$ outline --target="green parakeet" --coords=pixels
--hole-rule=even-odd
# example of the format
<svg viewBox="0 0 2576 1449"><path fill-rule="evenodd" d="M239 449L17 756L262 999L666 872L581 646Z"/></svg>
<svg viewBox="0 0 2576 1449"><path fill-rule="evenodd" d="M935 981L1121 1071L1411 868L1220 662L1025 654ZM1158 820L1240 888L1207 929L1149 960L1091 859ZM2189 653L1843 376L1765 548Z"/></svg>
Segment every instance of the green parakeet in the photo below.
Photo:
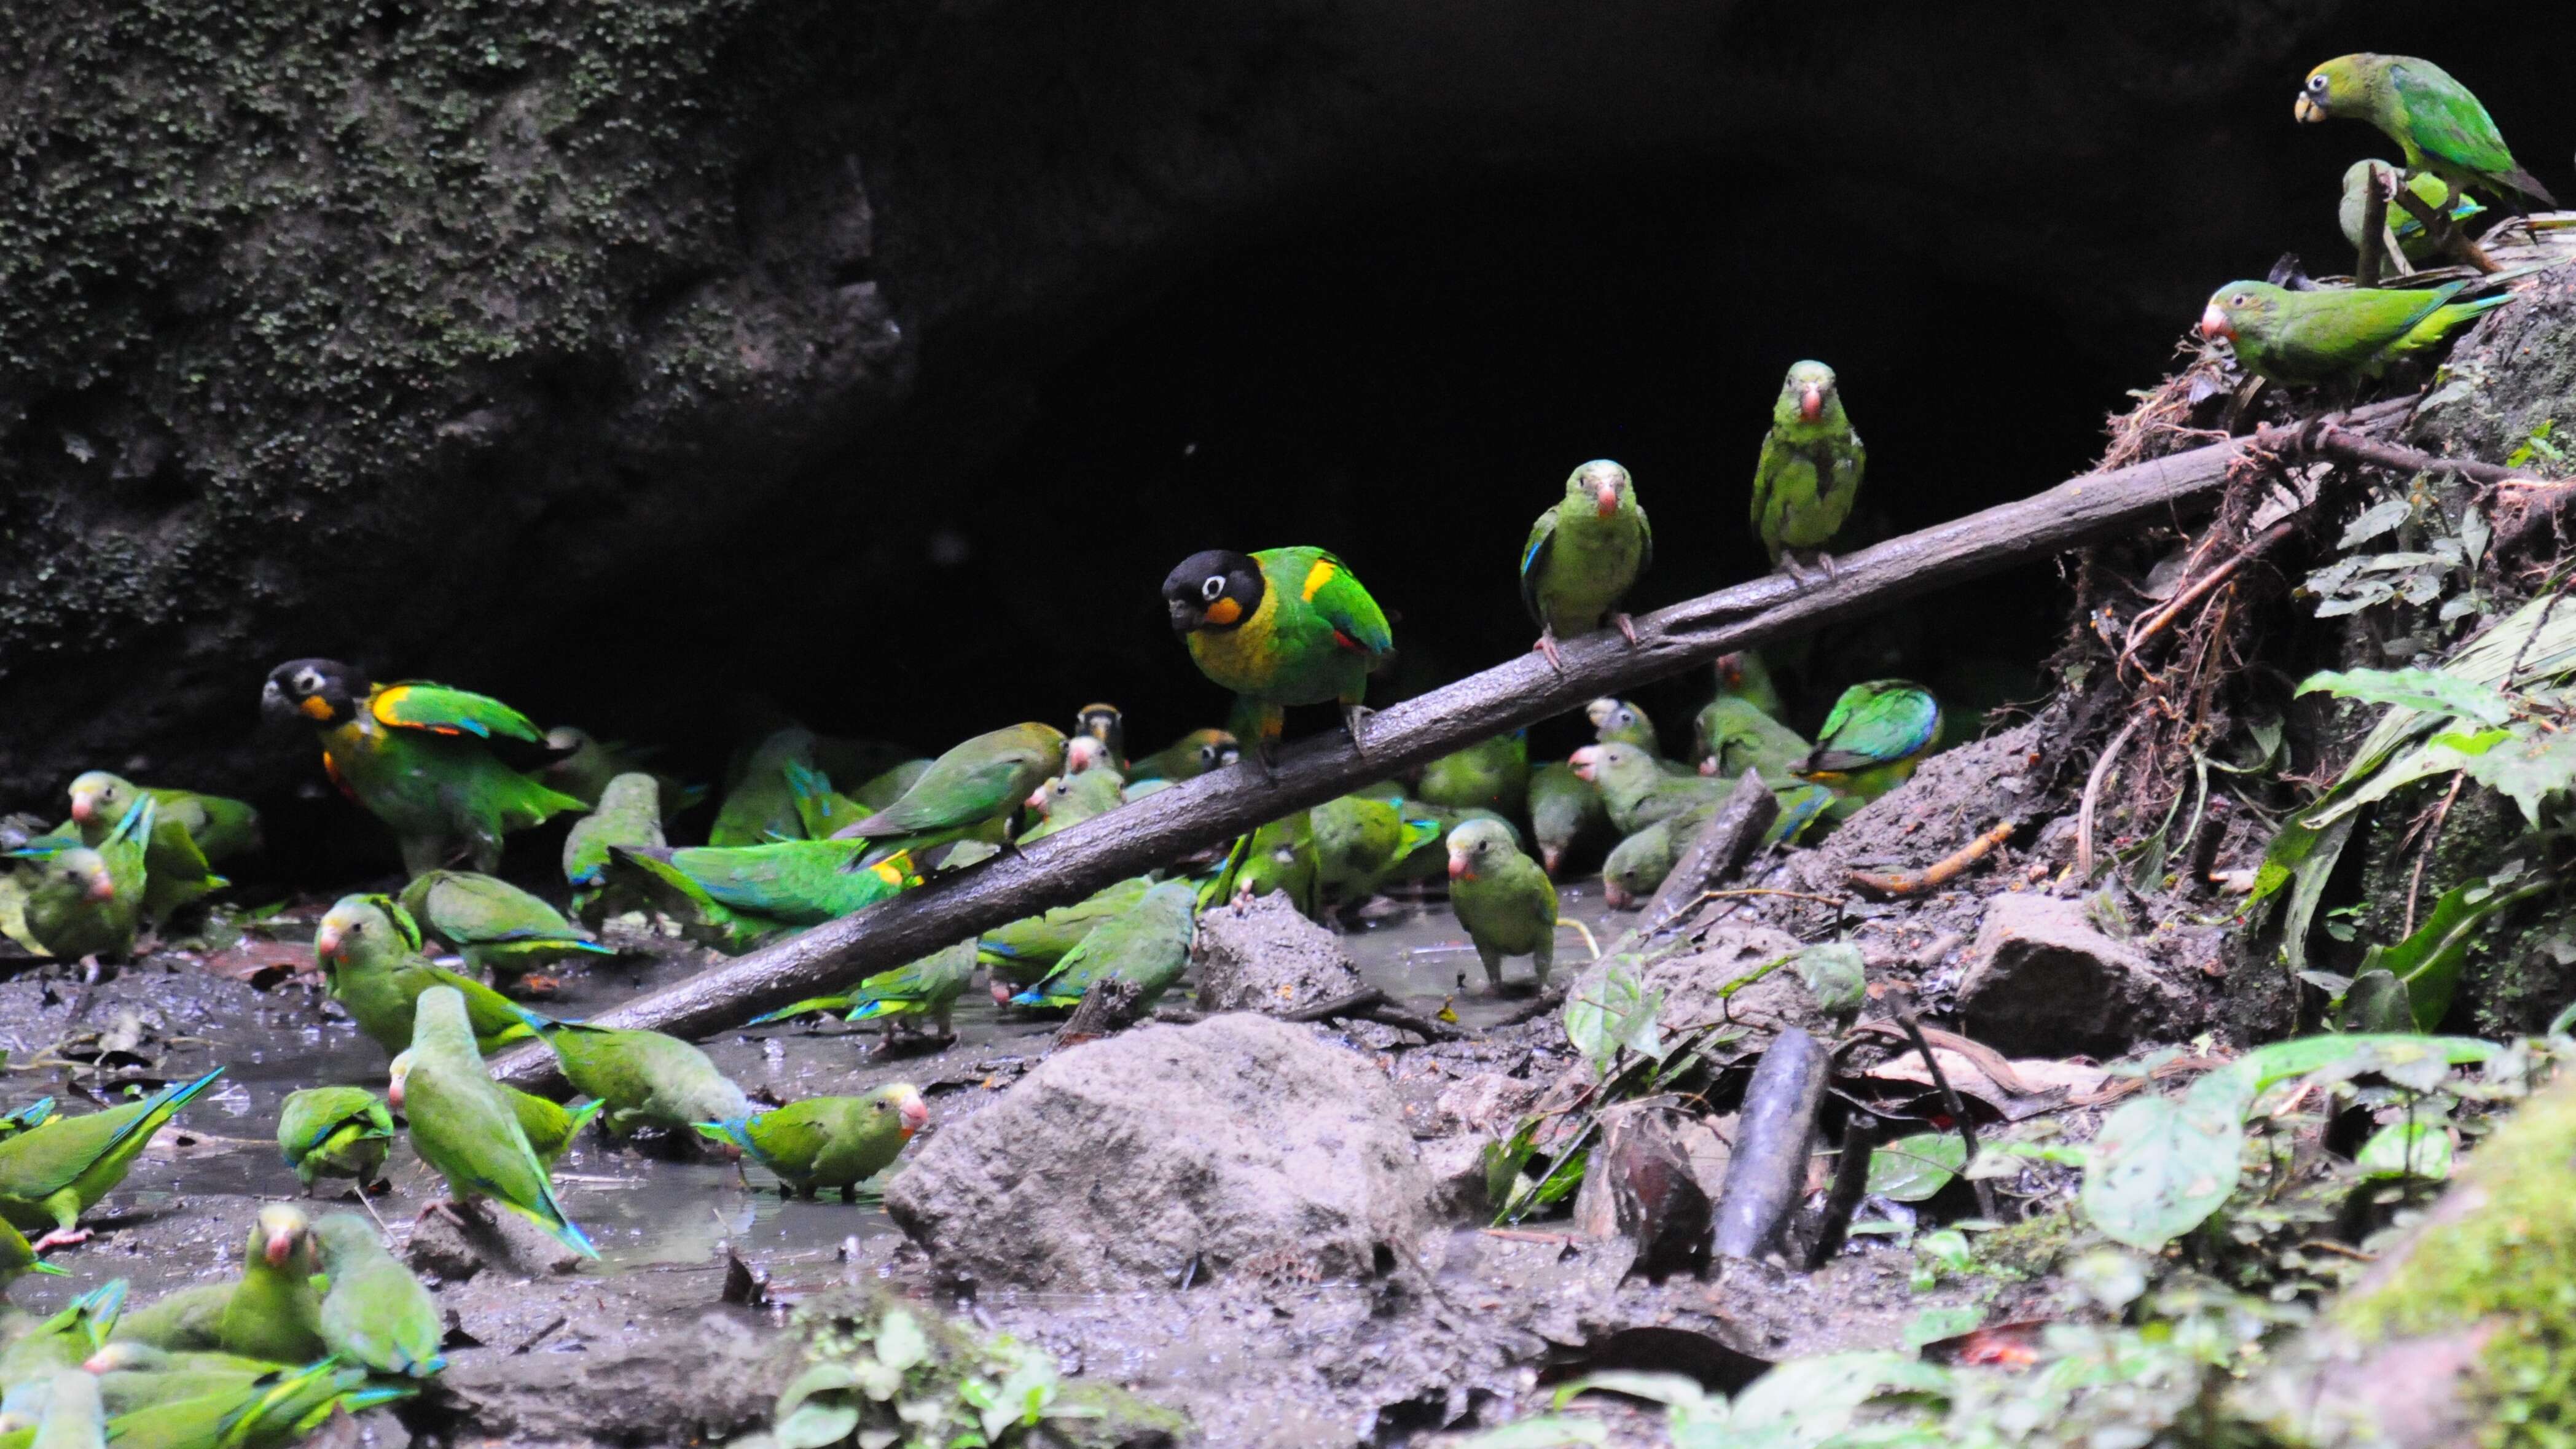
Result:
<svg viewBox="0 0 2576 1449"><path fill-rule="evenodd" d="M695 1122L727 1120L749 1114L746 1094L697 1047L678 1038L656 1032L554 1022L543 1033L557 1055L565 1079L576 1091L605 1101L607 1129L621 1137L642 1125L686 1132Z"/></svg>
<svg viewBox="0 0 2576 1449"><path fill-rule="evenodd" d="M159 1402L118 1416L108 1424L114 1449L280 1449L318 1427L338 1408L351 1413L411 1394L411 1388L369 1384L367 1370L324 1358L302 1368L282 1368L238 1386L186 1398Z"/></svg>
<svg viewBox="0 0 2576 1449"><path fill-rule="evenodd" d="M824 839L874 813L874 809L834 789L831 780L824 772L793 761L784 767L784 773L798 818L802 839Z"/></svg>
<svg viewBox="0 0 2576 1449"><path fill-rule="evenodd" d="M2247 280L2230 283L2213 294L2198 325L2205 338L2229 340L2239 363L2250 373L2282 384L2307 385L2357 378L2375 379L2400 360L2440 345L2453 332L2482 313L2512 300L2511 293L2499 292L2466 302L2451 301L2465 283L2453 282L2432 289L2340 288L2292 291L2264 282Z"/></svg>
<svg viewBox="0 0 2576 1449"><path fill-rule="evenodd" d="M325 1344L342 1362L359 1365L388 1376L425 1378L445 1367L440 1348L444 1330L438 1304L412 1273L386 1250L375 1224L354 1214L338 1213L323 1217L313 1229L330 1287L320 1304L319 1329Z"/></svg>
<svg viewBox="0 0 2576 1449"><path fill-rule="evenodd" d="M951 1019L954 1003L970 982L978 960L978 941L971 937L898 968L866 977L850 993L809 999L753 1019L750 1025L759 1025L817 1012L845 1012L849 1022L882 1021L890 1043L900 1022L919 1024L925 1017L940 1038L954 1037Z"/></svg>
<svg viewBox="0 0 2576 1449"><path fill-rule="evenodd" d="M1606 458L1581 464L1566 480L1563 499L1536 518L1519 564L1521 596L1533 620L1543 626L1535 648L1561 671L1558 637L1588 633L1608 622L1616 627L1631 646L1637 643L1633 622L1619 605L1653 559L1653 538L1647 517L1637 502L1628 470Z"/></svg>
<svg viewBox="0 0 2576 1449"><path fill-rule="evenodd" d="M1760 652L1745 650L1719 656L1714 663L1717 698L1741 698L1776 720L1786 720L1784 701Z"/></svg>
<svg viewBox="0 0 2576 1449"><path fill-rule="evenodd" d="M0 1219L0 1289L5 1289L10 1282L27 1273L62 1275L68 1271L42 1261L26 1238L15 1226Z"/></svg>
<svg viewBox="0 0 2576 1449"><path fill-rule="evenodd" d="M877 848L871 841L856 839L786 840L763 845L646 850L612 849L612 875L648 892L658 910L678 921L690 936L729 951L743 949L771 933L833 920L885 901L920 880L908 850L866 863Z"/></svg>
<svg viewBox="0 0 2576 1449"><path fill-rule="evenodd" d="M1661 756L1659 734L1650 717L1634 705L1611 696L1592 700L1586 707L1586 717L1594 728L1596 743L1629 743L1651 754Z"/></svg>
<svg viewBox="0 0 2576 1449"><path fill-rule="evenodd" d="M2380 160L2355 161L2345 173L2337 220L2345 239L2358 251L2362 246L2368 194L2374 167L2393 175L2397 169ZM2392 201L2385 207L2385 225L2408 262L2421 263L2435 255L2435 240L2412 210ZM2436 176L2419 172L2404 180L2406 189L2439 213L2449 197L2448 217L2456 224L2483 212L2485 208L2466 193L2452 190Z"/></svg>
<svg viewBox="0 0 2576 1449"><path fill-rule="evenodd" d="M656 783L651 775L632 772L616 776L604 784L592 811L573 824L564 843L561 866L572 891L572 914L595 927L612 905L608 874L612 846L646 851L666 847Z"/></svg>
<svg viewBox="0 0 2576 1449"><path fill-rule="evenodd" d="M1208 728L1193 731L1162 750L1134 761L1126 773L1130 784L1151 780L1185 781L1235 762L1241 753L1235 735L1221 729Z"/></svg>
<svg viewBox="0 0 2576 1449"><path fill-rule="evenodd" d="M98 1377L98 1386L109 1413L118 1414L207 1394L237 1390L255 1380L277 1372L281 1366L267 1361L212 1350L172 1351L133 1339L119 1339L99 1349L81 1367Z"/></svg>
<svg viewBox="0 0 2576 1449"><path fill-rule="evenodd" d="M1526 797L1529 765L1525 731L1516 731L1483 740L1426 764L1413 794L1426 803L1450 809L1481 809L1499 812L1511 809Z"/></svg>
<svg viewBox="0 0 2576 1449"><path fill-rule="evenodd" d="M1012 1004L1032 1008L1071 1008L1098 982L1112 979L1133 983L1140 989L1135 1008L1140 1010L1155 1001L1183 975L1196 930L1197 890L1190 882L1175 880L1153 886L1129 910L1095 928L1037 984L1011 998Z"/></svg>
<svg viewBox="0 0 2576 1449"><path fill-rule="evenodd" d="M64 829L97 848L137 800L151 798L156 810L147 845L143 909L146 918L157 921L228 882L211 870L210 860L254 852L261 844L257 810L241 801L184 791L140 787L105 771L90 771L76 778L69 789L70 819Z"/></svg>
<svg viewBox="0 0 2576 1449"><path fill-rule="evenodd" d="M737 1149L781 1178L780 1195L814 1197L819 1188L837 1188L845 1201L855 1200L857 1185L888 1167L930 1117L927 1102L915 1086L897 1081L867 1095L811 1098L761 1113L693 1124L702 1137Z"/></svg>
<svg viewBox="0 0 2576 1449"><path fill-rule="evenodd" d="M1527 795L1527 809L1543 867L1552 878L1560 872L1571 849L1607 832L1608 818L1599 790L1565 762L1551 762L1532 772Z"/></svg>
<svg viewBox="0 0 2576 1449"><path fill-rule="evenodd" d="M803 838L803 826L787 771L790 765L815 768L816 737L803 727L791 726L772 732L751 749L729 779L727 792L707 836L710 846L725 847L759 845L773 840Z"/></svg>
<svg viewBox="0 0 2576 1449"><path fill-rule="evenodd" d="M408 1049L414 1036L414 1004L424 992L439 985L454 988L463 996L480 1051L489 1054L512 1042L531 1038L542 1017L515 1003L482 982L434 964L423 952L423 938L410 912L389 896L356 893L342 898L324 915L314 938L315 957L324 972L327 991L346 1010L357 1027L391 1055Z"/></svg>
<svg viewBox="0 0 2576 1449"><path fill-rule="evenodd" d="M978 943L978 960L993 968L997 997L1008 999L1002 983L1019 986L1034 982L1045 974L1099 924L1130 909L1154 883L1146 876L1136 876L1114 883L1079 902L1023 918L983 934Z"/></svg>
<svg viewBox="0 0 2576 1449"><path fill-rule="evenodd" d="M580 1133L607 1105L595 1098L570 1109L551 1099L496 1083L539 1160L550 1168Z"/></svg>
<svg viewBox="0 0 2576 1449"><path fill-rule="evenodd" d="M105 1412L99 1382L90 1374L74 1369L55 1372L42 1417L33 1433L30 1449L106 1449Z"/></svg>
<svg viewBox="0 0 2576 1449"><path fill-rule="evenodd" d="M1406 816L1403 796L1352 793L1313 807L1308 814L1317 887L1326 901L1345 907L1368 899L1401 862L1440 838L1440 826L1429 818Z"/></svg>
<svg viewBox="0 0 2576 1449"><path fill-rule="evenodd" d="M471 974L489 970L496 985L507 988L543 967L575 955L613 956L614 950L598 942L588 930L568 920L549 903L505 881L485 874L435 869L418 875L406 886L399 899L422 928L458 947Z"/></svg>
<svg viewBox="0 0 2576 1449"><path fill-rule="evenodd" d="M2455 189L2478 188L2510 201L2517 193L2552 208L2556 204L2544 186L2514 159L2485 108L2469 90L2436 65L2416 57L2355 53L2329 60L2310 71L2293 108L2300 122L2319 122L2339 117L2370 122L2400 146L2409 170L2431 172Z"/></svg>
<svg viewBox="0 0 2576 1449"><path fill-rule="evenodd" d="M904 843L920 849L992 824L1008 833L1015 813L1039 784L1063 771L1066 737L1050 726L1032 722L996 730L966 740L938 757L897 800L880 812L845 829L841 834L881 844Z"/></svg>
<svg viewBox="0 0 2576 1449"><path fill-rule="evenodd" d="M72 1299L62 1310L0 1343L0 1435L30 1429L39 1419L53 1373L78 1368L102 1347L119 1324L127 1293L127 1281L117 1278Z"/></svg>
<svg viewBox="0 0 2576 1449"><path fill-rule="evenodd" d="M37 1248L84 1241L90 1234L75 1227L79 1216L122 1181L135 1158L167 1121L223 1074L220 1067L190 1082L170 1084L146 1098L81 1116L58 1117L0 1143L0 1216L20 1229L49 1228L33 1245Z"/></svg>
<svg viewBox="0 0 2576 1449"><path fill-rule="evenodd" d="M1289 817L1266 823L1238 841L1231 892L1238 899L1281 892L1300 913L1314 919L1321 915L1318 859L1309 812L1300 811Z"/></svg>
<svg viewBox="0 0 2576 1449"><path fill-rule="evenodd" d="M1713 814L1717 806L1709 804L1657 820L1626 836L1609 852L1602 873L1604 900L1614 909L1633 909L1652 896L1669 874L1682 848Z"/></svg>
<svg viewBox="0 0 2576 1449"><path fill-rule="evenodd" d="M310 1281L321 1266L308 1219L292 1204L264 1204L246 1235L239 1278L181 1288L123 1316L112 1333L116 1339L170 1351L218 1351L272 1363L302 1362L324 1353L319 1326L319 1299Z"/></svg>
<svg viewBox="0 0 2576 1449"><path fill-rule="evenodd" d="M291 1092L282 1105L276 1140L285 1159L309 1194L318 1176L353 1178L361 1190L378 1180L396 1131L389 1110L375 1093L356 1086L327 1086Z"/></svg>
<svg viewBox="0 0 2576 1449"><path fill-rule="evenodd" d="M1843 795L1867 802L1906 780L1939 735L1942 709L1930 691L1904 680L1879 680L1853 685L1839 697L1827 717L1812 750L1796 771L1800 778L1828 786Z"/></svg>
<svg viewBox="0 0 2576 1449"><path fill-rule="evenodd" d="M1806 760L1812 743L1743 698L1721 697L1703 708L1695 722L1695 754L1701 773L1731 780L1749 768L1760 770L1767 783L1779 786Z"/></svg>
<svg viewBox="0 0 2576 1449"><path fill-rule="evenodd" d="M1282 735L1285 707L1338 702L1354 748L1364 750L1367 677L1393 656L1393 639L1385 615L1347 565L1321 548L1302 546L1260 551L1250 556L1223 550L1207 550L1187 558L1168 575L1161 589L1171 623L1203 675L1238 696L1233 734L1252 743L1267 766Z"/></svg>
<svg viewBox="0 0 2576 1449"><path fill-rule="evenodd" d="M1509 834L1491 822L1473 821L1459 827L1447 837L1452 909L1472 939L1491 987L1500 988L1505 957L1530 955L1538 984L1544 987L1552 967L1558 904L1556 889L1540 866L1517 848Z"/></svg>
<svg viewBox="0 0 2576 1449"><path fill-rule="evenodd" d="M564 1212L546 1170L519 1123L514 1108L486 1072L475 1045L463 997L451 987L433 987L417 1001L414 1044L395 1061L388 1096L395 1109L404 1113L414 1151L445 1179L457 1206L485 1196L535 1221L566 1246L585 1257L597 1257L596 1249Z"/></svg>
<svg viewBox="0 0 2576 1449"><path fill-rule="evenodd" d="M1784 568L1793 579L1804 583L1798 552L1817 551L1827 578L1833 574L1832 556L1822 553L1849 516L1865 471L1865 449L1846 413L1834 371L1823 363L1806 359L1791 365L1774 407L1772 424L1762 443L1753 488L1751 518L1775 565Z"/></svg>
<svg viewBox="0 0 2576 1449"><path fill-rule="evenodd" d="M0 1114L0 1142L11 1137L40 1125L54 1114L55 1098L48 1095L15 1109Z"/></svg>
<svg viewBox="0 0 2576 1449"><path fill-rule="evenodd" d="M121 958L131 953L148 893L147 852L156 817L157 803L146 797L137 800L95 847L82 844L78 836L51 834L32 839L9 854L29 861L22 909L26 931L48 954L67 961L89 956Z"/></svg>
<svg viewBox="0 0 2576 1449"><path fill-rule="evenodd" d="M1730 787L1726 782L1697 776L1675 776L1664 771L1654 757L1630 744L1595 744L1575 751L1569 762L1577 774L1597 786L1612 823L1625 837L1668 815L1721 801Z"/></svg>
<svg viewBox="0 0 2576 1449"><path fill-rule="evenodd" d="M1121 792L1124 781L1114 769L1097 766L1075 773L1057 777L1042 783L1026 800L1027 807L1040 815L1040 823L1022 834L1023 843L1031 842L1109 812L1124 802Z"/></svg>
<svg viewBox="0 0 2576 1449"><path fill-rule="evenodd" d="M582 802L512 768L497 751L513 744L525 746L531 763L542 763L546 737L522 713L485 696L421 680L373 686L348 665L325 659L301 659L280 665L267 677L262 707L275 716L300 718L316 729L326 771L346 795L383 821L397 837L407 872L420 875L463 853L478 872L497 867L505 833L539 825L556 813L586 809Z"/></svg>

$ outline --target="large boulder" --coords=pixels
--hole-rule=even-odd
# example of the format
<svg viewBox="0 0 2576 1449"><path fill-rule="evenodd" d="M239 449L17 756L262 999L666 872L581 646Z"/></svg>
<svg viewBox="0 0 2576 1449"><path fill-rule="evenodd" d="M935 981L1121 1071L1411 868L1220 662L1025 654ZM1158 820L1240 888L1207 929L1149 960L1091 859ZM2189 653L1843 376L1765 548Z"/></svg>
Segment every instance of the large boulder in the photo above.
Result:
<svg viewBox="0 0 2576 1449"><path fill-rule="evenodd" d="M1186 1027L1150 1026L1058 1053L980 1112L933 1138L887 1190L887 1209L945 1272L983 1284L1097 1292L1152 1288L1236 1271L1357 1279L1397 1271L1413 1262L1429 1185L1386 1079L1361 1056L1320 1042L1310 1029L1250 1014L1227 1014Z"/></svg>
<svg viewBox="0 0 2576 1449"><path fill-rule="evenodd" d="M2171 1033L2175 1023L2191 1019L2189 998L2165 980L2148 957L2096 929L2079 902L2035 894L2005 893L1990 899L1958 991L1958 1007L1974 1037L2008 1052L2053 1056L2081 1053L2116 1055L2150 1033Z"/></svg>

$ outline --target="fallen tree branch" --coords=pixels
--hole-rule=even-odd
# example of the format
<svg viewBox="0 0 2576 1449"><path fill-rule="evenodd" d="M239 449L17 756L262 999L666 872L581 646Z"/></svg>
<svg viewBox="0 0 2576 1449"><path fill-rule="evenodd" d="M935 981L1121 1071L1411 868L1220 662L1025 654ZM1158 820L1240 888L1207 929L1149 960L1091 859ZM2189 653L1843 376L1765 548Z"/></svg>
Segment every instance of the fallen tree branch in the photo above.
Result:
<svg viewBox="0 0 2576 1449"><path fill-rule="evenodd" d="M1891 874L1851 871L1848 877L1852 884L1884 896L1899 896L1917 894L1938 888L1957 876L2009 839L2018 824L2008 820L1989 828L1960 849L1919 871Z"/></svg>
<svg viewBox="0 0 2576 1449"><path fill-rule="evenodd" d="M1305 1008L1279 1014L1279 1019L1290 1022L1309 1023L1337 1020L1364 1020L1420 1035L1427 1042L1455 1039L1464 1034L1442 1023L1402 1010L1382 989L1371 987L1350 995Z"/></svg>
<svg viewBox="0 0 2576 1449"><path fill-rule="evenodd" d="M2074 546L2186 515L2224 489L2231 466L2250 451L2295 452L2308 428L2263 428L2248 436L2070 480L2044 492L1843 556L1834 577L1805 587L1774 573L1637 617L1634 645L1607 629L1564 642L1561 670L1533 652L1375 714L1363 754L1333 730L1287 745L1270 774L1251 760L1198 778L685 980L663 986L595 1019L601 1024L700 1037L1109 885L1475 742L1578 709L1590 700L1703 666L1718 655L1800 635L1919 595L2043 559ZM522 1088L553 1083L552 1053L531 1047L494 1061L494 1076ZM2395 426L2414 405L2411 396L2370 405L2342 418L2339 430L2357 433Z"/></svg>

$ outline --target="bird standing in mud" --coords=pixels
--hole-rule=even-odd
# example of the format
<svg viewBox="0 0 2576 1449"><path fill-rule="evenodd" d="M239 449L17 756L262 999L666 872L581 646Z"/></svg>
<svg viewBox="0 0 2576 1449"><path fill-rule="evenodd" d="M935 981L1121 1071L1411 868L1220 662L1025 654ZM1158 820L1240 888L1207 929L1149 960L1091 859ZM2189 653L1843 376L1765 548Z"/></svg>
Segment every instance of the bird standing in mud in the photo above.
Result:
<svg viewBox="0 0 2576 1449"><path fill-rule="evenodd" d="M1605 458L1580 465L1566 480L1564 498L1537 518L1526 541L1519 569L1521 594L1528 611L1543 631L1533 647L1562 672L1558 638L1590 632L1608 621L1633 647L1638 641L1631 617L1619 608L1629 590L1653 561L1653 538L1647 517L1637 502L1628 470Z"/></svg>
<svg viewBox="0 0 2576 1449"><path fill-rule="evenodd" d="M1496 821L1475 820L1456 827L1447 840L1452 909L1474 944L1491 988L1500 989L1505 957L1530 955L1538 985L1544 987L1551 971L1558 906L1557 890L1542 869L1516 846L1507 827Z"/></svg>
<svg viewBox="0 0 2576 1449"><path fill-rule="evenodd" d="M530 1143L504 1090L489 1077L477 1051L462 996L450 987L434 987L418 998L414 1044L394 1060L389 1075L388 1104L405 1115L409 1139L420 1158L447 1181L451 1201L443 1207L451 1215L475 1199L488 1198L531 1220L580 1256L596 1258L596 1249L562 1209L546 1167Z"/></svg>
<svg viewBox="0 0 2576 1449"><path fill-rule="evenodd" d="M1169 618L1203 675L1238 696L1232 734L1251 742L1266 767L1274 760L1286 707L1338 702L1354 749L1365 751L1367 677L1391 657L1394 643L1386 617L1364 586L1337 557L1317 547L1288 547L1247 555L1221 550L1201 551L1180 563L1161 587Z"/></svg>
<svg viewBox="0 0 2576 1449"><path fill-rule="evenodd" d="M837 1188L845 1202L855 1200L857 1185L888 1167L929 1119L929 1107L918 1088L897 1081L864 1096L834 1096L805 1099L769 1111L692 1124L703 1137L736 1150L778 1175L781 1198L798 1195L811 1199L822 1188Z"/></svg>
<svg viewBox="0 0 2576 1449"><path fill-rule="evenodd" d="M546 736L525 715L490 697L419 680L373 686L346 663L308 657L273 669L263 689L262 708L274 716L305 720L321 740L325 770L346 795L386 823L396 836L408 875L436 869L462 853L483 874L497 868L505 834L539 825L558 812L586 810L586 804L510 767L496 750L512 744L528 747L532 764L546 747Z"/></svg>
<svg viewBox="0 0 2576 1449"><path fill-rule="evenodd" d="M1798 583L1809 582L1798 555L1809 550L1829 580L1835 568L1831 555L1823 552L1849 516L1864 474L1866 450L1846 414L1835 371L1821 362L1803 360L1790 367L1774 407L1772 426L1762 442L1753 488L1751 519L1772 560Z"/></svg>

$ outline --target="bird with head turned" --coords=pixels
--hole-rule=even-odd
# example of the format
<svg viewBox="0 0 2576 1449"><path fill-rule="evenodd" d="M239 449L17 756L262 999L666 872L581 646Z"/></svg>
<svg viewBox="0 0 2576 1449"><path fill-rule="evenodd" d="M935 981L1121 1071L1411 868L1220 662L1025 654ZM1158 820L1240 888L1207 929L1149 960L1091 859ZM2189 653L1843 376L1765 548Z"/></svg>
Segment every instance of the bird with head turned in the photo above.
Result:
<svg viewBox="0 0 2576 1449"><path fill-rule="evenodd" d="M1393 640L1386 616L1347 564L1321 548L1302 546L1243 553L1206 549L1173 568L1161 587L1169 620L1203 675L1237 696L1233 734L1251 742L1266 768L1273 760L1287 707L1337 702L1354 748L1365 751L1367 678L1393 657Z"/></svg>

